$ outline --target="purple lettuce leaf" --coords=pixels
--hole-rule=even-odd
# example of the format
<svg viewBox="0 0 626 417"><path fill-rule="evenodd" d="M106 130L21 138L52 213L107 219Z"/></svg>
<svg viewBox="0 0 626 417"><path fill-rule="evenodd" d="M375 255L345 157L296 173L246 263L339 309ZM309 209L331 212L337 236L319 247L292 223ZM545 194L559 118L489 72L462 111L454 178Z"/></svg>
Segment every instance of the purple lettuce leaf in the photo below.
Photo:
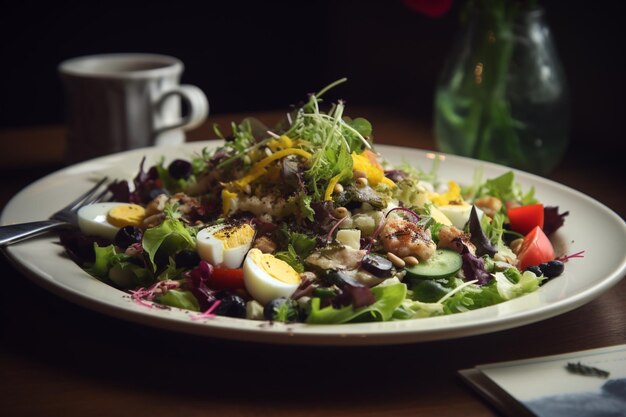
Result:
<svg viewBox="0 0 626 417"><path fill-rule="evenodd" d="M469 221L470 242L476 247L476 252L478 256L488 255L493 257L497 252L497 250L492 244L485 234L481 226L480 221L477 214L476 207L472 205Z"/></svg>
<svg viewBox="0 0 626 417"><path fill-rule="evenodd" d="M563 226L565 220L565 216L569 215L569 211L562 213L557 212L559 209L557 205L556 207L544 207L544 223L543 230L546 235L550 235Z"/></svg>
<svg viewBox="0 0 626 417"><path fill-rule="evenodd" d="M478 280L478 284L482 286L490 282L493 278L491 274L485 270L485 264L483 259L472 254L468 250L468 252L462 254L462 268L466 281Z"/></svg>
<svg viewBox="0 0 626 417"><path fill-rule="evenodd" d="M186 285L187 289L195 296L199 303L201 311L205 311L212 306L217 299L216 292L208 287L208 281L213 272L213 266L202 259L197 267L185 273Z"/></svg>

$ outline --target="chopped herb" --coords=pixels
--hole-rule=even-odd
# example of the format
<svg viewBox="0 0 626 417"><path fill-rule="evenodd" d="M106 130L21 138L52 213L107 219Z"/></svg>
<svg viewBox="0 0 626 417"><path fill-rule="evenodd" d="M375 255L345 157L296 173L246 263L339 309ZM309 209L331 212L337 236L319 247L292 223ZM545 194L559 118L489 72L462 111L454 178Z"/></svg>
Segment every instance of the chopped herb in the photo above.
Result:
<svg viewBox="0 0 626 417"><path fill-rule="evenodd" d="M599 377L605 379L610 376L610 372L602 370L598 368L582 364L581 362L573 363L568 362L565 368L568 372L579 375L584 376L588 376Z"/></svg>

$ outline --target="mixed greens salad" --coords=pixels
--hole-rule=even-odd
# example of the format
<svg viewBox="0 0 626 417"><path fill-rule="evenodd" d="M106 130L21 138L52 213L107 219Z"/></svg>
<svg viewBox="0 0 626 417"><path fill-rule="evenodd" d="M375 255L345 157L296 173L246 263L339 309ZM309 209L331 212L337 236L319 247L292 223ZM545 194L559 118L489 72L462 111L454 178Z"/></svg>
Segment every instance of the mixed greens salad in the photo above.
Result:
<svg viewBox="0 0 626 417"><path fill-rule="evenodd" d="M259 320L321 324L412 319L457 313L500 303L537 290L544 282L563 273L565 258L557 258L548 236L562 225L566 214L553 207L545 207L535 199L533 189L523 191L516 182L513 171L484 181L478 171L473 183L461 186L453 180L441 181L437 176L437 162L429 172L407 165L391 167L374 149L372 124L362 118L347 118L342 101L323 107L322 96L341 80L310 96L304 104L289 112L283 124L270 129L253 119L231 124L232 134L224 137L216 126L215 131L224 141L222 146L204 150L189 159L162 160L149 168L141 161L138 174L131 182L123 180L111 184L112 200L80 211L80 231L64 233L60 238L69 255L92 276L128 292L135 301L148 307L181 308L198 312L193 318L209 318L219 315Z"/></svg>

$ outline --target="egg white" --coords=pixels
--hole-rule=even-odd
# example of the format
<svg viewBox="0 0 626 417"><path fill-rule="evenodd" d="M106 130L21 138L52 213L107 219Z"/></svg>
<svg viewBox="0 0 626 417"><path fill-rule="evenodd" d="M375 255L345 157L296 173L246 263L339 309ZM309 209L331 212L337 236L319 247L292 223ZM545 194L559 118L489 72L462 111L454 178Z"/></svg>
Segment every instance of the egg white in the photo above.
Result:
<svg viewBox="0 0 626 417"><path fill-rule="evenodd" d="M461 205L450 205L438 206L439 211L445 215L450 221L452 225L462 230L468 221L471 213L472 205L468 204L463 204ZM477 208L477 213L479 220L481 219L483 214L482 210Z"/></svg>
<svg viewBox="0 0 626 417"><path fill-rule="evenodd" d="M252 244L252 239L245 244L233 248L225 249L223 241L213 235L228 226L225 224L211 226L199 231L196 237L196 244L199 257L213 265L228 268L239 268L243 261Z"/></svg>
<svg viewBox="0 0 626 417"><path fill-rule="evenodd" d="M251 296L260 303L264 305L268 303L272 300L281 297L289 297L295 292L300 283L291 284L280 281L270 275L260 266L256 263L254 258L249 253L243 263L244 281L246 289Z"/></svg>
<svg viewBox="0 0 626 417"><path fill-rule="evenodd" d="M109 211L115 207L128 204L129 203L115 202L106 202L102 203L97 203L88 205L81 208L77 212L79 228L84 234L101 237L112 240L116 237L115 236L120 228L111 224L107 220L107 215Z"/></svg>

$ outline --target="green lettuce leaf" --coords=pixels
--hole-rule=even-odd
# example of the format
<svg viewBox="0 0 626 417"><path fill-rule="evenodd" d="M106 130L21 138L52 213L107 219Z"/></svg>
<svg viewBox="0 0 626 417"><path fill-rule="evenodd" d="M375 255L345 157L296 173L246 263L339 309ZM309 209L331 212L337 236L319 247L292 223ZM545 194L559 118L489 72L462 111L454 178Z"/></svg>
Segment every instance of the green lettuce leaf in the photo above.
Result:
<svg viewBox="0 0 626 417"><path fill-rule="evenodd" d="M104 279L108 279L108 272L113 265L120 262L125 255L117 253L113 244L107 246L101 247L94 243L95 260L93 264L85 269L88 273L98 278Z"/></svg>
<svg viewBox="0 0 626 417"><path fill-rule="evenodd" d="M535 191L533 186L527 193L523 193L520 185L515 180L514 172L510 171L495 178L487 180L479 189L476 196L476 198L487 195L496 197L503 201L516 201L520 202L524 205L537 203L537 201L534 195Z"/></svg>
<svg viewBox="0 0 626 417"><path fill-rule="evenodd" d="M311 310L306 323L315 324L334 324L354 322L386 321L391 319L394 311L402 302L406 298L407 289L405 284L401 283L397 280L391 279L371 289L376 301L372 305L359 308L355 310L352 306L348 306L336 309L331 306L320 309L320 298L313 298L311 301Z"/></svg>
<svg viewBox="0 0 626 417"><path fill-rule="evenodd" d="M146 285L152 281L152 276L148 270L130 261L131 257L122 253L117 252L113 244L107 246L101 247L94 243L95 260L93 264L86 268L86 272L102 280L111 281L119 287L125 288L129 288ZM116 271L111 273L112 269Z"/></svg>
<svg viewBox="0 0 626 417"><path fill-rule="evenodd" d="M164 251L168 256L172 257L178 252L184 249L193 249L195 246L195 240L191 233L182 222L176 219L174 215L170 214L166 218L161 225L146 230L144 234L142 243L144 250L148 255L154 271L156 268L154 261L155 256L158 250Z"/></svg>
<svg viewBox="0 0 626 417"><path fill-rule="evenodd" d="M543 278L542 277L538 277L530 271L526 271L520 274L515 268L511 268L503 272L496 272L495 275L496 286L499 293L503 300L509 300L534 291L538 289ZM516 276L511 270L518 272ZM512 274L514 277L512 282L511 278ZM518 282L513 282L517 278Z"/></svg>
<svg viewBox="0 0 626 417"><path fill-rule="evenodd" d="M360 134L364 137L371 136L372 132L372 126L370 122L366 119L361 117L357 117L349 122L348 124Z"/></svg>
<svg viewBox="0 0 626 417"><path fill-rule="evenodd" d="M194 295L189 291L172 289L157 298L158 303L169 306L194 311L200 311L200 307L198 302Z"/></svg>
<svg viewBox="0 0 626 417"><path fill-rule="evenodd" d="M305 234L291 231L287 227L281 229L281 233L286 237L287 243L287 251L280 251L275 254L276 257L286 262L298 272L304 272L304 259L309 255L316 245L316 239Z"/></svg>
<svg viewBox="0 0 626 417"><path fill-rule="evenodd" d="M295 270L299 273L304 272L304 266L303 262L296 252L292 244L288 244L288 248L286 251L282 251L276 252L274 256L278 259L282 260L291 266Z"/></svg>
<svg viewBox="0 0 626 417"><path fill-rule="evenodd" d="M393 320L404 320L437 316L444 314L444 306L440 303L421 302L416 300L405 299L402 303L393 313Z"/></svg>

